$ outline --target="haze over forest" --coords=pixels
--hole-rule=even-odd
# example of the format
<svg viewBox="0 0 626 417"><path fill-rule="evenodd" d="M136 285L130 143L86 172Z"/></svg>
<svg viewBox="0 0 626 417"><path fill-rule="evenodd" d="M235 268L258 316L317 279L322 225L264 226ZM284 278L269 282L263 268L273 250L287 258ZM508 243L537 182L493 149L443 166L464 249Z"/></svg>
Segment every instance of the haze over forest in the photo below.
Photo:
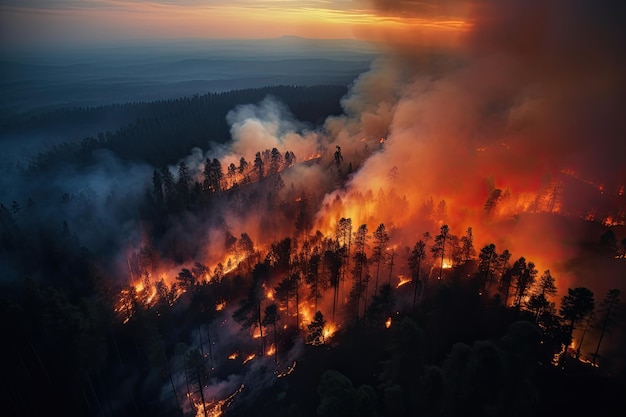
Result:
<svg viewBox="0 0 626 417"><path fill-rule="evenodd" d="M2 401L8 415L25 416L54 412L68 415L243 416L509 416L588 415L625 408L622 392L626 386L626 193L626 79L624 7L615 3L496 0L311 2L251 3L201 5L196 2L28 2L3 3L0 51L0 315L10 361ZM29 33L21 23L37 23Z"/></svg>

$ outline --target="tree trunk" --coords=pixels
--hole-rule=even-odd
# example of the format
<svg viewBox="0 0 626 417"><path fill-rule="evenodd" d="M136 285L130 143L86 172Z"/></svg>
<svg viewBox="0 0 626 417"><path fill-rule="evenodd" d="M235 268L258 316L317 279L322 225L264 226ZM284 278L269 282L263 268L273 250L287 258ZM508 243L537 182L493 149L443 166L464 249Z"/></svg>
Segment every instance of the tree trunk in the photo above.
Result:
<svg viewBox="0 0 626 417"><path fill-rule="evenodd" d="M604 318L601 332L596 349L593 356L592 365L596 365L598 355L600 346L605 333L607 329L608 323L610 316L611 311L614 305L617 298L613 298L606 313Z"/></svg>
<svg viewBox="0 0 626 417"><path fill-rule="evenodd" d="M298 333L300 329L299 324L299 286L297 278L296 281L296 330Z"/></svg>
<svg viewBox="0 0 626 417"><path fill-rule="evenodd" d="M276 325L276 320L275 318L273 322L274 340L274 350L275 362L276 366L278 364L278 360L277 356L278 352L277 338Z"/></svg>
<svg viewBox="0 0 626 417"><path fill-rule="evenodd" d="M416 273L414 279L415 284L414 285L413 305L413 309L415 309L417 294L419 279L419 275L421 260L418 263Z"/></svg>
<svg viewBox="0 0 626 417"><path fill-rule="evenodd" d="M576 355L577 358L580 358L580 353L583 342L587 331L590 324L592 318L592 314L590 314L588 318L587 323L585 327L577 348Z"/></svg>
<svg viewBox="0 0 626 417"><path fill-rule="evenodd" d="M204 417L208 417L203 389L203 377L201 374L200 376L201 370L197 369L198 374L198 388L200 393L202 404L203 409Z"/></svg>
<svg viewBox="0 0 626 417"><path fill-rule="evenodd" d="M258 307L258 323L260 331L260 336L262 347L261 352L261 356L264 356L265 352L265 346L263 334L262 318L261 311L261 304L260 299L257 305Z"/></svg>
<svg viewBox="0 0 626 417"><path fill-rule="evenodd" d="M210 331L210 324L207 324L207 332L209 347L209 357L210 365L212 370L214 369L213 365L212 348L212 343Z"/></svg>

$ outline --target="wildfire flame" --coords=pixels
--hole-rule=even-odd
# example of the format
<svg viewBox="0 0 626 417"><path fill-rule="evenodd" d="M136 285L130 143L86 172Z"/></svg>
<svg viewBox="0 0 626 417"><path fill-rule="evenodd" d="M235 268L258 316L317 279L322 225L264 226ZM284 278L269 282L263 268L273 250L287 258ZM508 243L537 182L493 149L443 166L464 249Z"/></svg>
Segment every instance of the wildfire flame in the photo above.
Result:
<svg viewBox="0 0 626 417"><path fill-rule="evenodd" d="M388 317L385 323L385 326L387 329L390 328L391 324L392 324L392 320L390 316L389 319Z"/></svg>
<svg viewBox="0 0 626 417"><path fill-rule="evenodd" d="M209 417L222 417L224 409L228 407L232 402L235 396L243 391L245 386L243 383L238 389L226 398L222 400L217 401L213 401L207 404L206 405L206 415ZM204 411L201 402L194 402L194 406L196 407L196 417L205 417Z"/></svg>
<svg viewBox="0 0 626 417"><path fill-rule="evenodd" d="M274 344L272 344L268 349L266 353L269 356L271 356L275 354L276 352L276 348Z"/></svg>
<svg viewBox="0 0 626 417"><path fill-rule="evenodd" d="M412 281L411 280L410 278L406 278L404 275L400 275L398 276L399 280L399 283L398 283L396 288L398 288Z"/></svg>
<svg viewBox="0 0 626 417"><path fill-rule="evenodd" d="M332 337L335 333L337 329L337 326L333 323L328 323L324 326L323 330L322 335L323 333L324 340L326 340Z"/></svg>
<svg viewBox="0 0 626 417"><path fill-rule="evenodd" d="M246 357L242 363L242 364L246 364L248 362L252 360L256 357L256 354L252 353L254 354L251 354L247 357Z"/></svg>
<svg viewBox="0 0 626 417"><path fill-rule="evenodd" d="M280 373L277 373L277 377L280 378L284 377L292 373L294 370L296 366L296 361L294 361L292 365L288 367L287 368L284 372Z"/></svg>

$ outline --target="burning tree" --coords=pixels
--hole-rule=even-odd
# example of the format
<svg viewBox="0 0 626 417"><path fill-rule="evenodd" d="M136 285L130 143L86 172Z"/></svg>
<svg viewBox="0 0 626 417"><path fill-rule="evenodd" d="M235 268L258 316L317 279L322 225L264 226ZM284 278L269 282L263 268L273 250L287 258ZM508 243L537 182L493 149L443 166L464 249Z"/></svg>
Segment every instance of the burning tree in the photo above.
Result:
<svg viewBox="0 0 626 417"><path fill-rule="evenodd" d="M326 325L326 321L323 316L322 312L318 310L315 314L313 319L307 326L308 332L307 341L314 345L324 344L325 342L324 330Z"/></svg>
<svg viewBox="0 0 626 417"><path fill-rule="evenodd" d="M278 364L278 353L277 332L277 328L276 324L280 317L279 317L277 305L273 303L265 307L264 316L262 321L262 325L267 327L270 326L272 327L274 339L274 355L275 363Z"/></svg>
<svg viewBox="0 0 626 417"><path fill-rule="evenodd" d="M568 344L571 343L573 331L575 324L579 322L593 312L595 304L593 292L584 287L578 287L573 289L568 288L568 294L562 298L561 305L559 312L563 319L569 322L568 331Z"/></svg>
<svg viewBox="0 0 626 417"><path fill-rule="evenodd" d="M258 263L254 268L252 275L252 283L247 296L240 301L239 308L233 314L233 319L240 324L243 330L248 330L255 325L259 327L261 343L261 353L263 356L265 349L265 343L263 335L262 312L261 304L264 297L264 292L262 286L269 276L269 266L265 263Z"/></svg>
<svg viewBox="0 0 626 417"><path fill-rule="evenodd" d="M442 279L443 270L444 266L444 257L446 252L445 249L446 241L449 235L449 227L446 223L440 227L440 233L434 237L434 245L430 248L434 259L440 259L440 268L439 272L438 279Z"/></svg>
<svg viewBox="0 0 626 417"><path fill-rule="evenodd" d="M190 349L185 356L185 369L186 377L189 382L191 389L191 393L200 395L203 412L205 417L208 417L208 412L206 406L206 402L204 394L204 386L208 380L209 370L208 360L197 349Z"/></svg>

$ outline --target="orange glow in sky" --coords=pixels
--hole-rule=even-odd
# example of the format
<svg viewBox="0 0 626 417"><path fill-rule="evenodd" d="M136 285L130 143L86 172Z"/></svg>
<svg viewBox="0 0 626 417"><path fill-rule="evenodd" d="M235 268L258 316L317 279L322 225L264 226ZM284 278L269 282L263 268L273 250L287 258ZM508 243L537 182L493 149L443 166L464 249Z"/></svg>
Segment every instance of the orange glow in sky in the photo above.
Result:
<svg viewBox="0 0 626 417"><path fill-rule="evenodd" d="M461 20L451 20L413 17L400 19L376 14L365 1L296 1L284 0L262 1L243 0L227 2L222 0L213 1L183 0L175 3L156 0L150 1L108 0L69 0L61 1L29 0L6 0L0 6L0 33L3 43L10 45L33 44L40 42L87 43L92 42L103 43L111 41L151 39L208 38L248 39L253 38L271 38L286 35L294 35L313 38L352 38L368 40L395 37L404 33L417 33L429 42L453 37L467 25Z"/></svg>

